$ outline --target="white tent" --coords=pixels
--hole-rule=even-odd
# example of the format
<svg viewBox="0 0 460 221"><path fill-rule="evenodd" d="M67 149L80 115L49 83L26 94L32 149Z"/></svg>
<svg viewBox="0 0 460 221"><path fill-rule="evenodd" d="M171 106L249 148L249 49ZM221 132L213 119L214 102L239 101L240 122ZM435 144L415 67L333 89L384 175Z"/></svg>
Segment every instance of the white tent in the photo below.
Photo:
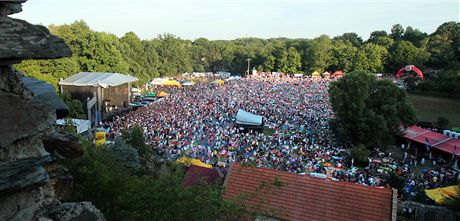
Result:
<svg viewBox="0 0 460 221"><path fill-rule="evenodd" d="M168 78L156 78L150 82L150 85L161 85L165 82L169 80Z"/></svg>
<svg viewBox="0 0 460 221"><path fill-rule="evenodd" d="M236 117L236 123L241 125L252 126L262 126L263 121L262 120L262 116L256 115L248 112L241 109L239 109L239 110Z"/></svg>
<svg viewBox="0 0 460 221"><path fill-rule="evenodd" d="M90 129L90 125L91 125L89 120L82 119L78 119L72 118L70 123L75 127L78 134L88 131ZM67 123L66 119L60 119L56 120L56 122L57 125L63 126L67 125Z"/></svg>
<svg viewBox="0 0 460 221"><path fill-rule="evenodd" d="M138 79L134 77L117 73L93 72L80 72L80 73L72 76L66 79L59 82L60 85L83 86L100 86L106 88L110 86L117 86L126 83L137 81Z"/></svg>

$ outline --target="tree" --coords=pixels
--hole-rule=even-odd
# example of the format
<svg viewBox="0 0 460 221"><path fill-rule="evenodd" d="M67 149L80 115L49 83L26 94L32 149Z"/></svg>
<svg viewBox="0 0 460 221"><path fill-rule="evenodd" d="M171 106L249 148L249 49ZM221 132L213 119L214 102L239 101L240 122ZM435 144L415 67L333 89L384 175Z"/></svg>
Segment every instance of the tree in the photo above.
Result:
<svg viewBox="0 0 460 221"><path fill-rule="evenodd" d="M291 73L295 73L299 71L301 67L301 60L300 55L296 50L295 48L291 47L288 50L283 52L281 57L280 64L281 68L280 68L282 72Z"/></svg>
<svg viewBox="0 0 460 221"><path fill-rule="evenodd" d="M389 54L389 66L388 64L389 70L387 71L394 72L400 68L406 65L411 64L416 66L420 68L423 68L426 61L428 60L429 56L428 52L423 48L419 48L415 47L412 43L407 41L401 40L393 45L390 49Z"/></svg>
<svg viewBox="0 0 460 221"><path fill-rule="evenodd" d="M384 66L386 62L388 56L388 52L385 47L371 43L367 43L357 50L353 65L355 70L365 70L374 73L384 72Z"/></svg>
<svg viewBox="0 0 460 221"><path fill-rule="evenodd" d="M437 122L437 126L441 128L447 129L449 124L449 120L447 118L443 117L438 117Z"/></svg>
<svg viewBox="0 0 460 221"><path fill-rule="evenodd" d="M144 157L149 157L152 153L152 152L149 146L145 144L145 140L144 133L141 127L137 125L134 126L123 130L122 133L122 137L126 142L129 145L134 148L138 150L139 154L139 156Z"/></svg>
<svg viewBox="0 0 460 221"><path fill-rule="evenodd" d="M448 22L439 26L435 32L430 35L428 44L427 49L431 55L430 60L430 64L437 68L445 68L448 64L453 62L460 63L460 22Z"/></svg>
<svg viewBox="0 0 460 221"><path fill-rule="evenodd" d="M120 39L119 49L128 65L128 73L138 78L140 82L144 83L150 80L151 76L147 71L148 64L147 57L145 53L144 45L140 39L136 34L132 32L128 32L122 37Z"/></svg>
<svg viewBox="0 0 460 221"><path fill-rule="evenodd" d="M356 55L358 51L358 49L351 44L353 43L342 41L343 40L338 40L333 43L333 46L331 50L332 57L331 62L332 67L333 65L333 69L340 70L347 72L348 72L355 69L354 64Z"/></svg>
<svg viewBox="0 0 460 221"><path fill-rule="evenodd" d="M71 118L79 118L81 119L86 117L83 109L83 105L80 100L76 99L72 99L71 94L67 92L63 92L65 93L59 93L60 98L63 100L69 109L69 113L68 117Z"/></svg>
<svg viewBox="0 0 460 221"><path fill-rule="evenodd" d="M366 41L369 43L376 43L377 40L382 37L387 37L388 35L386 31L382 30L380 31L374 31L370 33L370 36L368 40Z"/></svg>
<svg viewBox="0 0 460 221"><path fill-rule="evenodd" d="M402 39L404 33L404 29L401 24L396 24L392 26L390 35L389 36L396 41Z"/></svg>
<svg viewBox="0 0 460 221"><path fill-rule="evenodd" d="M362 144L369 148L391 143L394 139L395 135L399 134L400 125L412 125L415 121L415 114L411 106L406 102L406 93L390 81L386 80L378 80L370 73L363 71L356 71L346 75L341 79L331 84L329 89L331 104L336 117L331 122L338 134L339 139L345 144L352 144L355 146Z"/></svg>
<svg viewBox="0 0 460 221"><path fill-rule="evenodd" d="M119 160L119 155L127 149L123 147L122 152L117 153L119 148L115 151L95 147L95 145L83 139L82 144L85 155L79 158L66 162L73 177L73 191L71 200L80 201L91 201L100 209L108 220L144 221L153 220L240 220L246 214L244 208L235 202L224 200L222 194L220 186L204 183L188 187L183 186L181 182L184 175L184 169L173 163L165 164L161 171L152 174L127 166L125 162Z"/></svg>
<svg viewBox="0 0 460 221"><path fill-rule="evenodd" d="M332 56L331 52L332 46L333 48L332 42L327 35L323 35L319 37L312 40L309 45L307 49L306 56L306 63L308 71L322 71L327 68L331 64L332 60Z"/></svg>
<svg viewBox="0 0 460 221"><path fill-rule="evenodd" d="M342 41L351 43L354 47L359 47L361 46L363 42L362 38L355 33L353 32L348 32L350 33L345 33L340 36L335 37L334 40L342 40Z"/></svg>
<svg viewBox="0 0 460 221"><path fill-rule="evenodd" d="M158 68L161 76L175 76L182 73L187 72L192 72L192 66L190 62L189 51L188 53L189 47L188 43L175 36L171 34L165 34L157 36L159 37L154 41L158 41L158 47L156 47L159 59L160 65Z"/></svg>
<svg viewBox="0 0 460 221"><path fill-rule="evenodd" d="M417 47L421 47L422 45L422 41L429 36L425 33L420 31L420 30L412 28L411 26L407 26L402 39L408 41L412 43Z"/></svg>

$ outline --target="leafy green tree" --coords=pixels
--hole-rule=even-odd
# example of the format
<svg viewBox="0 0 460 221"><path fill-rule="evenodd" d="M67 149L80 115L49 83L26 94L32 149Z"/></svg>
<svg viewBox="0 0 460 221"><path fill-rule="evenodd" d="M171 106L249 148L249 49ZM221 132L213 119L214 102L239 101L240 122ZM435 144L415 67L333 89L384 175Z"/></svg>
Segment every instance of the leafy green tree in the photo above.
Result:
<svg viewBox="0 0 460 221"><path fill-rule="evenodd" d="M388 52L385 47L371 43L366 43L361 48L357 50L353 65L355 70L365 70L374 73L384 72L384 66L388 57Z"/></svg>
<svg viewBox="0 0 460 221"><path fill-rule="evenodd" d="M192 66L190 62L189 53L188 54L189 47L188 43L178 38L171 34L162 34L164 35L159 35L157 39L154 40L159 42L158 43L157 51L159 59L160 65L158 68L161 76L175 76L181 74L185 72L192 72Z"/></svg>
<svg viewBox="0 0 460 221"><path fill-rule="evenodd" d="M239 220L246 214L245 209L235 202L224 200L222 196L222 189L217 186L204 183L188 187L181 185L184 169L172 163L165 165L163 170L153 175L140 172L119 162L115 151L108 151L102 148L97 148L87 140L83 140L84 155L80 158L72 160L66 163L69 168L74 179L74 187L71 200L80 201L91 201L103 212L107 220L122 221L172 220Z"/></svg>
<svg viewBox="0 0 460 221"><path fill-rule="evenodd" d="M75 118L84 119L86 118L85 113L83 107L83 105L80 100L76 99L72 99L71 94L67 92L63 92L65 93L59 93L60 98L63 100L69 109L69 113L68 117L71 118Z"/></svg>
<svg viewBox="0 0 460 221"><path fill-rule="evenodd" d="M394 42L395 41L391 38L387 36L382 37L378 38L375 42L376 45L382 46L387 50L388 50L393 46Z"/></svg>
<svg viewBox="0 0 460 221"><path fill-rule="evenodd" d="M460 63L460 22L446 22L438 27L436 31L430 35L428 44L427 49L431 55L429 64L437 68L444 68L453 62Z"/></svg>
<svg viewBox="0 0 460 221"><path fill-rule="evenodd" d="M144 50L144 54L146 58L146 64L145 68L147 73L150 78L150 80L152 79L160 76L158 69L160 65L159 56L157 52L157 48L158 46L157 42L150 40L151 41L143 40L142 42Z"/></svg>
<svg viewBox="0 0 460 221"><path fill-rule="evenodd" d="M415 114L412 108L406 101L406 94L389 80L378 80L370 73L363 71L356 71L346 75L345 77L331 84L329 90L332 107L335 114L335 119L331 122L338 134L339 139L345 144L352 144L356 146L362 144L370 148L391 143L394 139L394 136L398 134L401 125L412 125L415 121Z"/></svg>
<svg viewBox="0 0 460 221"><path fill-rule="evenodd" d="M142 84L150 80L151 77L147 70L148 64L147 57L145 53L144 45L140 39L136 34L132 32L127 32L124 36L120 38L120 44L117 44L119 48L117 49L120 51L128 65L128 73L138 78Z"/></svg>
<svg viewBox="0 0 460 221"><path fill-rule="evenodd" d="M371 151L364 146L365 145L359 144L361 145L353 146L355 147L351 148L350 153L351 158L354 159L355 165L361 166L363 167L367 166L369 162L368 159L370 157Z"/></svg>
<svg viewBox="0 0 460 221"><path fill-rule="evenodd" d="M388 37L388 35L386 31L382 30L380 31L374 31L370 33L370 36L368 40L367 39L367 43L376 43L377 40L382 37Z"/></svg>
<svg viewBox="0 0 460 221"><path fill-rule="evenodd" d="M300 70L301 66L301 59L300 55L296 50L295 48L291 47L288 50L283 52L281 58L280 62L281 70L282 72L291 73L296 73Z"/></svg>
<svg viewBox="0 0 460 221"><path fill-rule="evenodd" d="M345 33L340 36L335 37L334 40L338 41L339 40L346 42L352 43L351 44L355 47L360 47L362 45L363 41L361 37L355 33L353 32L348 32L350 33Z"/></svg>
<svg viewBox="0 0 460 221"><path fill-rule="evenodd" d="M401 40L393 45L389 52L389 63L388 67L390 72L394 72L405 65L412 64L420 68L423 68L426 61L428 60L429 56L428 52L423 48L419 48L415 47L412 43L407 41Z"/></svg>
<svg viewBox="0 0 460 221"><path fill-rule="evenodd" d="M323 35L319 37L312 40L309 45L306 54L306 63L308 71L312 72L313 71L322 71L327 68L331 64L333 59L331 51L333 47L331 39L327 35Z"/></svg>
<svg viewBox="0 0 460 221"><path fill-rule="evenodd" d="M390 35L389 36L393 39L397 41L397 40L401 40L404 34L404 30L405 31L401 24L396 24L392 26Z"/></svg>
<svg viewBox="0 0 460 221"><path fill-rule="evenodd" d="M448 128L449 124L449 120L447 118L443 117L438 117L437 122L437 126L441 128Z"/></svg>
<svg viewBox="0 0 460 221"><path fill-rule="evenodd" d="M140 156L143 157L149 157L152 153L152 151L149 146L145 144L145 140L144 133L141 127L137 125L134 126L126 129L122 131L122 137L126 142L129 145L134 148L138 150Z"/></svg>
<svg viewBox="0 0 460 221"><path fill-rule="evenodd" d="M428 37L428 34L425 33L420 31L420 30L412 28L411 26L407 26L405 30L404 35L402 39L406 41L408 41L412 43L417 47L421 47L422 45L422 41Z"/></svg>
<svg viewBox="0 0 460 221"><path fill-rule="evenodd" d="M332 66L333 64L333 69L340 70L344 70L342 71L348 72L354 69L354 65L356 56L358 49L352 45L352 43L339 40L340 41L335 41L331 50L332 55L331 64Z"/></svg>
<svg viewBox="0 0 460 221"><path fill-rule="evenodd" d="M455 94L460 94L460 71L454 70L450 70L452 71L444 71L438 74L434 80L433 79L435 86L436 90L447 93L449 97L450 96L453 96Z"/></svg>

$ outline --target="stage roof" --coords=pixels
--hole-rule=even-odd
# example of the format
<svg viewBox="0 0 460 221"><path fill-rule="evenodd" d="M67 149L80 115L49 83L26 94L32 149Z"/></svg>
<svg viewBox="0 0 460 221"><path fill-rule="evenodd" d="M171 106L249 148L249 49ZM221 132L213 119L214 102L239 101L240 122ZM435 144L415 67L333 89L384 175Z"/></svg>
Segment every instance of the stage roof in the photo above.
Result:
<svg viewBox="0 0 460 221"><path fill-rule="evenodd" d="M83 86L100 86L106 88L110 86L116 86L127 83L138 81L138 78L130 76L117 73L90 72L82 72L63 80L59 83L60 85Z"/></svg>

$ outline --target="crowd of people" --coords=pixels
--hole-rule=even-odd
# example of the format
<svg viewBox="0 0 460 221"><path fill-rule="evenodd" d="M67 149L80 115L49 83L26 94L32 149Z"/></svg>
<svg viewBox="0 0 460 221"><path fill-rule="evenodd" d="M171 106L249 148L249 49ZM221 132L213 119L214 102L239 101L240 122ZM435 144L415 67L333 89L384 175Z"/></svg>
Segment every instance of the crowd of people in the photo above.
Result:
<svg viewBox="0 0 460 221"><path fill-rule="evenodd" d="M166 158L173 160L185 155L209 164L237 162L301 174L314 174L340 180L372 186L388 186L388 173L364 171L353 166L353 160L347 157L347 152L342 146L335 142L328 122L333 116L329 100L328 87L332 80L326 79L297 78L285 76L260 76L256 75L228 82L221 86L202 83L180 89L169 89L170 95L160 102L117 117L110 124L112 134L119 137L123 129L138 125L142 128L148 144ZM263 117L264 126L262 131L251 130L236 124L235 118L239 108Z"/></svg>

